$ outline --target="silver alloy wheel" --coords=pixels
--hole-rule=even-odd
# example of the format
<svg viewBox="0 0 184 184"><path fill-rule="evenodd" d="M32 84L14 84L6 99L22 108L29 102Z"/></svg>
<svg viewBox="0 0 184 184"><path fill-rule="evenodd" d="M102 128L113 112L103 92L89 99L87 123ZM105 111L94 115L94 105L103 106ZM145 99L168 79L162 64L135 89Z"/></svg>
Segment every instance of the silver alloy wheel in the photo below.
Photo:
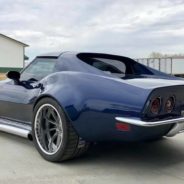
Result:
<svg viewBox="0 0 184 184"><path fill-rule="evenodd" d="M63 130L62 121L60 115L58 111L53 105L49 104L45 104L41 106L40 106L36 114L34 122L34 127L35 127L34 131L36 140L37 141L38 145L43 152L48 155L54 155L60 148L62 144L63 136Z"/></svg>

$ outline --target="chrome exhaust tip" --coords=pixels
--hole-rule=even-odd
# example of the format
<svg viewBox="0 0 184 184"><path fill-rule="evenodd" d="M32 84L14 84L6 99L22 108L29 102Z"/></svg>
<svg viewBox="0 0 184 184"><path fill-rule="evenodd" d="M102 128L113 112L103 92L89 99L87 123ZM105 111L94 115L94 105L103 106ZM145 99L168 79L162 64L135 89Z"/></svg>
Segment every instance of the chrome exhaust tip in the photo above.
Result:
<svg viewBox="0 0 184 184"><path fill-rule="evenodd" d="M28 134L28 137L27 138L31 141L33 141L33 138L31 130Z"/></svg>
<svg viewBox="0 0 184 184"><path fill-rule="evenodd" d="M178 123L174 124L170 131L166 134L166 137L172 137L178 134L183 132L184 130L184 123Z"/></svg>
<svg viewBox="0 0 184 184"><path fill-rule="evenodd" d="M0 123L0 131L11 134L16 135L21 137L26 138L30 140L32 140L32 136L31 131L30 132L31 127L26 125L27 126L16 126L12 124L8 123L7 124L3 123Z"/></svg>

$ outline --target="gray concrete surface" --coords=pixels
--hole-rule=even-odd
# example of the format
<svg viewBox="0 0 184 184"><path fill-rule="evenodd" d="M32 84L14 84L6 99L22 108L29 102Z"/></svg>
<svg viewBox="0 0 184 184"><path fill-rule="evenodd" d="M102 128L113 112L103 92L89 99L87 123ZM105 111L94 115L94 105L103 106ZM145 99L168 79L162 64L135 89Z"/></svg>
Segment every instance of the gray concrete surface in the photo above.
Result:
<svg viewBox="0 0 184 184"><path fill-rule="evenodd" d="M0 143L1 147L0 152L0 184L53 184L96 184L100 183L105 184L123 183L128 184L171 184L184 183L184 133L173 138L169 138L150 143L146 142L145 143L127 144L102 144L94 146L86 156L82 158L58 164L50 163L42 159L35 149L32 143L27 140L0 132Z"/></svg>

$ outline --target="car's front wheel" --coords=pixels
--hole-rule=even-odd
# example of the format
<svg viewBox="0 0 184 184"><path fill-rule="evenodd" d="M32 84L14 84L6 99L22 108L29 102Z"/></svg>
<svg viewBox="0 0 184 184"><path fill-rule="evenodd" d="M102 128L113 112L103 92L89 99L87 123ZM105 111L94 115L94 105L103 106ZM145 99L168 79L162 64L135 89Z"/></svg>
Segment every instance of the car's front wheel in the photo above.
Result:
<svg viewBox="0 0 184 184"><path fill-rule="evenodd" d="M38 151L45 159L49 161L56 162L62 161L74 158L79 156L86 152L89 146L89 144L85 141L80 139L80 138L68 120L65 114L59 104L54 100L50 98L44 98L37 103L34 109L33 126L32 124L33 135L33 139L36 147Z"/></svg>

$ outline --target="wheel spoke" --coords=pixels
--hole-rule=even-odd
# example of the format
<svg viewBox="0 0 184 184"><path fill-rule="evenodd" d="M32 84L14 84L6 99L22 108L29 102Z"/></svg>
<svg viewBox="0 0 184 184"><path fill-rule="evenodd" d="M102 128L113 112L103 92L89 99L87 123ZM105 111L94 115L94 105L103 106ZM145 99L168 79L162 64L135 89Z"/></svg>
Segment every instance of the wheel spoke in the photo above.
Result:
<svg viewBox="0 0 184 184"><path fill-rule="evenodd" d="M52 136L53 137L49 139L49 141L48 148L51 153L53 151L53 147L54 141L57 137L57 133L56 133Z"/></svg>
<svg viewBox="0 0 184 184"><path fill-rule="evenodd" d="M53 121L51 118L52 113L50 112L52 112L49 108L46 113L45 111L44 117L43 115L44 118L47 122L48 123L55 125L57 125L57 121L54 119Z"/></svg>
<svg viewBox="0 0 184 184"><path fill-rule="evenodd" d="M59 120L58 119L58 116L57 115L53 109L51 109L50 112L55 121Z"/></svg>
<svg viewBox="0 0 184 184"><path fill-rule="evenodd" d="M47 132L42 129L40 131L40 138L39 136L41 144L43 145L44 149L47 149L47 146L45 138L47 136Z"/></svg>
<svg viewBox="0 0 184 184"><path fill-rule="evenodd" d="M58 147L62 138L62 133L58 132L56 144Z"/></svg>
<svg viewBox="0 0 184 184"><path fill-rule="evenodd" d="M50 128L49 130L50 132L58 130L57 129L55 126L54 128Z"/></svg>
<svg viewBox="0 0 184 184"><path fill-rule="evenodd" d="M53 125L57 126L57 123L49 119L47 119L48 123L52 124Z"/></svg>
<svg viewBox="0 0 184 184"><path fill-rule="evenodd" d="M47 118L47 114L46 110L48 109L44 108L43 108L41 112L42 118L46 119Z"/></svg>

